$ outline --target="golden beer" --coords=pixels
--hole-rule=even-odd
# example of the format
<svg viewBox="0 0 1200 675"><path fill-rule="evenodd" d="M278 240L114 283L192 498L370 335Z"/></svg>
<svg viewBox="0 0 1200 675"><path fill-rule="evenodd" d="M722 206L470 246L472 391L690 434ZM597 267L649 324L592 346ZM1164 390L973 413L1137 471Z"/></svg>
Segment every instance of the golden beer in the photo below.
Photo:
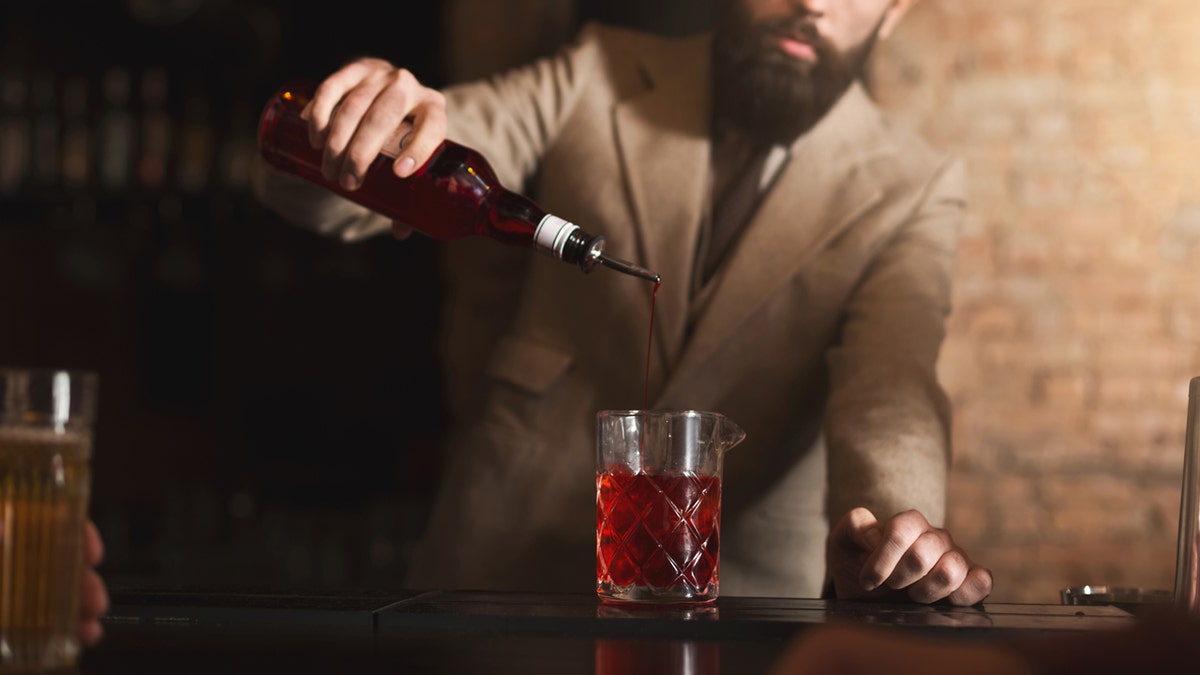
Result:
<svg viewBox="0 0 1200 675"><path fill-rule="evenodd" d="M0 672L18 672L69 666L78 658L79 598L83 537L90 486L91 434L86 430L0 424Z"/></svg>

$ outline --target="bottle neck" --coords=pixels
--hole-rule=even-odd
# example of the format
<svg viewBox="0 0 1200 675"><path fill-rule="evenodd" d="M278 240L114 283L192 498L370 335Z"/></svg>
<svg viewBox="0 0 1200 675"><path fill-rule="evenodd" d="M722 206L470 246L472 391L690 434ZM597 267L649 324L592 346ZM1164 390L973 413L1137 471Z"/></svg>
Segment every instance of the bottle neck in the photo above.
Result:
<svg viewBox="0 0 1200 675"><path fill-rule="evenodd" d="M591 270L597 263L603 251L604 237L587 234L576 225L552 214L547 214L540 221L535 231L534 248L553 257L578 266L586 272Z"/></svg>

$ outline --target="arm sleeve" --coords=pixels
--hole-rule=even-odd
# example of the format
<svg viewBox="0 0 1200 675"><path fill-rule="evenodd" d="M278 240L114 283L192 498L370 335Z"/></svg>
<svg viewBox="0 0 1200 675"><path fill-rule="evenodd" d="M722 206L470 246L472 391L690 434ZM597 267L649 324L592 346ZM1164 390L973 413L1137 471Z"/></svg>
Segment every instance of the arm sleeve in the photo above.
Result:
<svg viewBox="0 0 1200 675"><path fill-rule="evenodd" d="M907 509L919 509L935 527L944 524L946 484L950 460L950 404L937 379L936 364L950 308L951 272L965 206L963 164L957 159L943 164L921 194L910 217L884 245L848 301L839 342L827 352L830 375L830 395L825 415L830 477L829 518L834 521L854 506L866 506L881 520Z"/></svg>
<svg viewBox="0 0 1200 675"><path fill-rule="evenodd" d="M602 62L601 30L596 24L587 24L573 41L556 54L475 82L449 87L445 91L449 127L448 137L479 151L488 159L502 184L511 189L520 190L537 171L542 158L579 102L587 84L593 80Z"/></svg>

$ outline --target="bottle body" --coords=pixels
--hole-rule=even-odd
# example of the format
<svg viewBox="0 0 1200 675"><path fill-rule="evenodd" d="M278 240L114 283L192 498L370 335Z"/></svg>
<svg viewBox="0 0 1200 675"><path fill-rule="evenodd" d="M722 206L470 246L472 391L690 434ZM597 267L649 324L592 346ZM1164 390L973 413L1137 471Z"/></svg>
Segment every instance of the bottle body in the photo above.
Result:
<svg viewBox="0 0 1200 675"><path fill-rule="evenodd" d="M322 150L310 146L306 121L299 116L311 96L312 86L300 82L280 89L266 105L259 123L259 149L266 161L278 169L305 179L368 208L405 224L436 240L447 241L475 235L485 236L510 245L533 248L588 270L599 260L604 238L589 236L572 223L548 213L531 200L503 187L485 158L477 151L449 140L443 141L427 162L407 178L397 178L392 169L395 156L386 150L372 162L357 190L346 190L335 182L326 180L321 172ZM403 136L391 151L398 152L404 141Z"/></svg>

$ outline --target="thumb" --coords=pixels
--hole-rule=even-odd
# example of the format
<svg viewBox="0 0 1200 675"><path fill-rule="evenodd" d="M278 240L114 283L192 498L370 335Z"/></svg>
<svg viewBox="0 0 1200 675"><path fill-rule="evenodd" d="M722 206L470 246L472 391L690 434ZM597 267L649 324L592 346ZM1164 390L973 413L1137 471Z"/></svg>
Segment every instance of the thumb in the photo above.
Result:
<svg viewBox="0 0 1200 675"><path fill-rule="evenodd" d="M881 542L883 538L883 532L876 517L869 509L862 507L856 507L848 512L839 522L835 536L838 544L846 548L856 548L872 552Z"/></svg>

